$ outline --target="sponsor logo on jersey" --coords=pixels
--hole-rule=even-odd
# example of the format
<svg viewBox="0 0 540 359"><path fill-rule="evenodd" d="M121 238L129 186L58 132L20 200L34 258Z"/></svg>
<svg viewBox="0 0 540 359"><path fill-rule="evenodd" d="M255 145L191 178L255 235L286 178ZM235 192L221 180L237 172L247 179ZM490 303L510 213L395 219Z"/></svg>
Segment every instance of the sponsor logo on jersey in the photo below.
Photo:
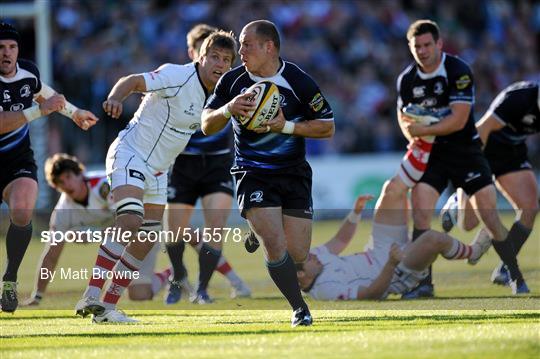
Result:
<svg viewBox="0 0 540 359"><path fill-rule="evenodd" d="M131 169L129 169L129 176L140 180L144 182L145 180L145 176L139 171Z"/></svg>
<svg viewBox="0 0 540 359"><path fill-rule="evenodd" d="M324 99L321 93L319 92L313 97L309 104L310 108L315 112L319 112L322 108L324 104Z"/></svg>
<svg viewBox="0 0 540 359"><path fill-rule="evenodd" d="M3 95L3 102L9 102L11 99L11 97L9 93L9 90L4 90Z"/></svg>
<svg viewBox="0 0 540 359"><path fill-rule="evenodd" d="M413 87L412 91L413 93L413 97L416 98L422 97L425 96L425 86L415 86L417 87Z"/></svg>
<svg viewBox="0 0 540 359"><path fill-rule="evenodd" d="M435 94L439 95L443 94L444 90L444 88L442 82L438 82L440 81L436 82L434 86L434 90L433 90Z"/></svg>
<svg viewBox="0 0 540 359"><path fill-rule="evenodd" d="M421 106L423 107L430 108L436 106L437 102L437 99L435 98L426 98L421 102Z"/></svg>
<svg viewBox="0 0 540 359"><path fill-rule="evenodd" d="M29 97L31 94L30 86L27 84L20 89L20 93L21 97Z"/></svg>
<svg viewBox="0 0 540 359"><path fill-rule="evenodd" d="M255 202L259 203L263 201L263 191L257 190L259 191L252 192L250 196L250 202Z"/></svg>
<svg viewBox="0 0 540 359"><path fill-rule="evenodd" d="M189 109L185 110L184 109L184 113L188 115L193 116L195 115L194 110L194 105L195 104L191 103Z"/></svg>
<svg viewBox="0 0 540 359"><path fill-rule="evenodd" d="M471 83L472 82L470 76L468 75L462 75L456 82L456 86L458 90L462 90L468 87Z"/></svg>
<svg viewBox="0 0 540 359"><path fill-rule="evenodd" d="M17 104L12 104L10 108L10 111L20 111L24 109L24 105L21 103L15 103Z"/></svg>

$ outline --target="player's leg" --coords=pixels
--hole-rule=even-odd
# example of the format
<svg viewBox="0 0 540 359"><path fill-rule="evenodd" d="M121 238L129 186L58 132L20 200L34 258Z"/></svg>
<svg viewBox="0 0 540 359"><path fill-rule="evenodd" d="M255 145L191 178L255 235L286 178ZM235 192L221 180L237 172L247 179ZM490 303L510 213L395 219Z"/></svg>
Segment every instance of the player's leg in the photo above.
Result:
<svg viewBox="0 0 540 359"><path fill-rule="evenodd" d="M170 268L166 269L163 273L154 273L157 258L161 245L159 242L155 242L151 250L143 260L141 268L139 268L139 277L132 281L128 288L128 296L130 300L137 301L152 300L155 295L168 283L168 277L170 273Z"/></svg>
<svg viewBox="0 0 540 359"><path fill-rule="evenodd" d="M7 312L14 312L18 305L17 290L16 292L17 273L31 239L32 235L32 215L37 197L38 187L35 178L25 177L18 177L9 183L3 191L2 196L6 201L9 209L10 223L6 237L6 243L7 265L2 279L3 283L1 301L2 311ZM35 174L35 164L31 173Z"/></svg>
<svg viewBox="0 0 540 359"><path fill-rule="evenodd" d="M49 242L45 247L38 263L34 289L30 297L25 301L24 305L30 306L39 304L44 294L49 283L49 276L43 276L42 273L50 273L55 270L59 259L64 247L65 242L59 242L52 245Z"/></svg>
<svg viewBox="0 0 540 359"><path fill-rule="evenodd" d="M408 217L407 210L408 206L407 195L409 188L402 180L399 176L394 176L393 178L385 182L380 195L375 206L375 210L373 222L385 225L392 225L396 226L401 225L406 225Z"/></svg>

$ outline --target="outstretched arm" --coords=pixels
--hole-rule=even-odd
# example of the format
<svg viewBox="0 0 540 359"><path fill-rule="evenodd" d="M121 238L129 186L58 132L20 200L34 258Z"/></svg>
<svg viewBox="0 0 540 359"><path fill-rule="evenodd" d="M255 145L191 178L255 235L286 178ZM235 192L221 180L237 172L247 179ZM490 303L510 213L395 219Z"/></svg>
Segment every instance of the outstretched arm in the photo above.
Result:
<svg viewBox="0 0 540 359"><path fill-rule="evenodd" d="M385 292L388 288L392 279L395 268L402 258L403 254L398 245L394 243L391 247L390 251L389 258L378 277L367 287L363 287L359 288L357 295L357 299L381 299Z"/></svg>
<svg viewBox="0 0 540 359"><path fill-rule="evenodd" d="M63 108L66 99L61 95L56 94L47 99L43 99L39 105L35 105L29 108L19 111L0 111L0 134L4 134L15 130L21 127L27 123L44 116L46 116Z"/></svg>
<svg viewBox="0 0 540 359"><path fill-rule="evenodd" d="M356 200L354 207L342 224L340 228L333 238L328 241L325 245L331 254L339 254L349 245L356 230L360 216L367 202L374 198L370 195L359 195Z"/></svg>

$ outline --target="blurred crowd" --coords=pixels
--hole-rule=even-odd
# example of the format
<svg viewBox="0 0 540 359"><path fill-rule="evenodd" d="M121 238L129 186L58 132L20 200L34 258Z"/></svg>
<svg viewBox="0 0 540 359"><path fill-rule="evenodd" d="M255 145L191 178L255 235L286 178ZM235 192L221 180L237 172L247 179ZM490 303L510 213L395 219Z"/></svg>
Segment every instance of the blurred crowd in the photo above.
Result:
<svg viewBox="0 0 540 359"><path fill-rule="evenodd" d="M455 0L451 2L412 0L355 1L351 0L272 0L260 1L238 0L190 1L146 0L114 1L64 0L51 2L54 86L78 106L93 110L103 120L88 133L74 130L74 125L64 119L53 118L49 128L49 152L65 151L75 154L86 163L102 163L109 144L126 124L139 102L141 96L133 96L126 104L126 117L118 122L106 117L100 106L117 79L126 74L151 70L166 62L188 63L185 35L193 25L204 22L239 33L244 24L254 19L266 18L276 23L282 35L282 57L297 63L315 78L334 109L337 129L335 137L327 141L309 141L309 154L347 153L403 151L405 143L396 120L396 77L413 60L408 50L405 34L410 22L420 18L429 18L439 22L446 52L459 55L473 67L476 85L475 113L478 119L498 92L514 80L540 80L539 50L540 46L540 3L534 1L486 0ZM540 138L529 138L530 154L537 167L540 161ZM20 22L21 27L31 27L32 23Z"/></svg>

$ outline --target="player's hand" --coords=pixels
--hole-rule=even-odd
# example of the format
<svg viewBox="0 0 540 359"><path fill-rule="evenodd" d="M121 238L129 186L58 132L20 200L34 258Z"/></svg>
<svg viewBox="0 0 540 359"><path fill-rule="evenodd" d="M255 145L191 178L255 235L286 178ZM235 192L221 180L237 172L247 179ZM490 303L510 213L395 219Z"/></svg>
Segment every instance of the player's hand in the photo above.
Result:
<svg viewBox="0 0 540 359"><path fill-rule="evenodd" d="M420 137L428 135L427 130L427 126L419 124L417 121L407 116L403 115L401 118L404 124L404 127L411 137Z"/></svg>
<svg viewBox="0 0 540 359"><path fill-rule="evenodd" d="M123 107L122 102L112 98L110 98L103 102L103 108L107 115L115 119L117 119L121 116L123 109Z"/></svg>
<svg viewBox="0 0 540 359"><path fill-rule="evenodd" d="M237 96L231 100L228 104L228 109L230 113L236 117L241 116L249 117L251 114L251 112L255 110L256 106L254 102L249 99L255 95L255 93L245 93Z"/></svg>
<svg viewBox="0 0 540 359"><path fill-rule="evenodd" d="M390 249L389 262L394 266L398 264L403 258L403 252L400 248L398 244L394 243L393 242Z"/></svg>
<svg viewBox="0 0 540 359"><path fill-rule="evenodd" d="M361 213L365 207L368 201L372 200L374 197L371 195L359 195L356 200L354 206L353 210L357 215Z"/></svg>
<svg viewBox="0 0 540 359"><path fill-rule="evenodd" d="M41 115L46 116L54 112L60 111L61 109L65 107L65 105L66 101L64 96L60 94L56 94L41 102L40 107Z"/></svg>
<svg viewBox="0 0 540 359"><path fill-rule="evenodd" d="M261 134L271 132L277 133L281 133L282 130L285 124L286 119L281 108L279 107L278 112L274 118L270 120L264 122L258 127L253 130L255 132Z"/></svg>
<svg viewBox="0 0 540 359"><path fill-rule="evenodd" d="M84 110L79 109L74 112L72 120L82 129L86 131L87 130L98 122L98 119L92 112Z"/></svg>

